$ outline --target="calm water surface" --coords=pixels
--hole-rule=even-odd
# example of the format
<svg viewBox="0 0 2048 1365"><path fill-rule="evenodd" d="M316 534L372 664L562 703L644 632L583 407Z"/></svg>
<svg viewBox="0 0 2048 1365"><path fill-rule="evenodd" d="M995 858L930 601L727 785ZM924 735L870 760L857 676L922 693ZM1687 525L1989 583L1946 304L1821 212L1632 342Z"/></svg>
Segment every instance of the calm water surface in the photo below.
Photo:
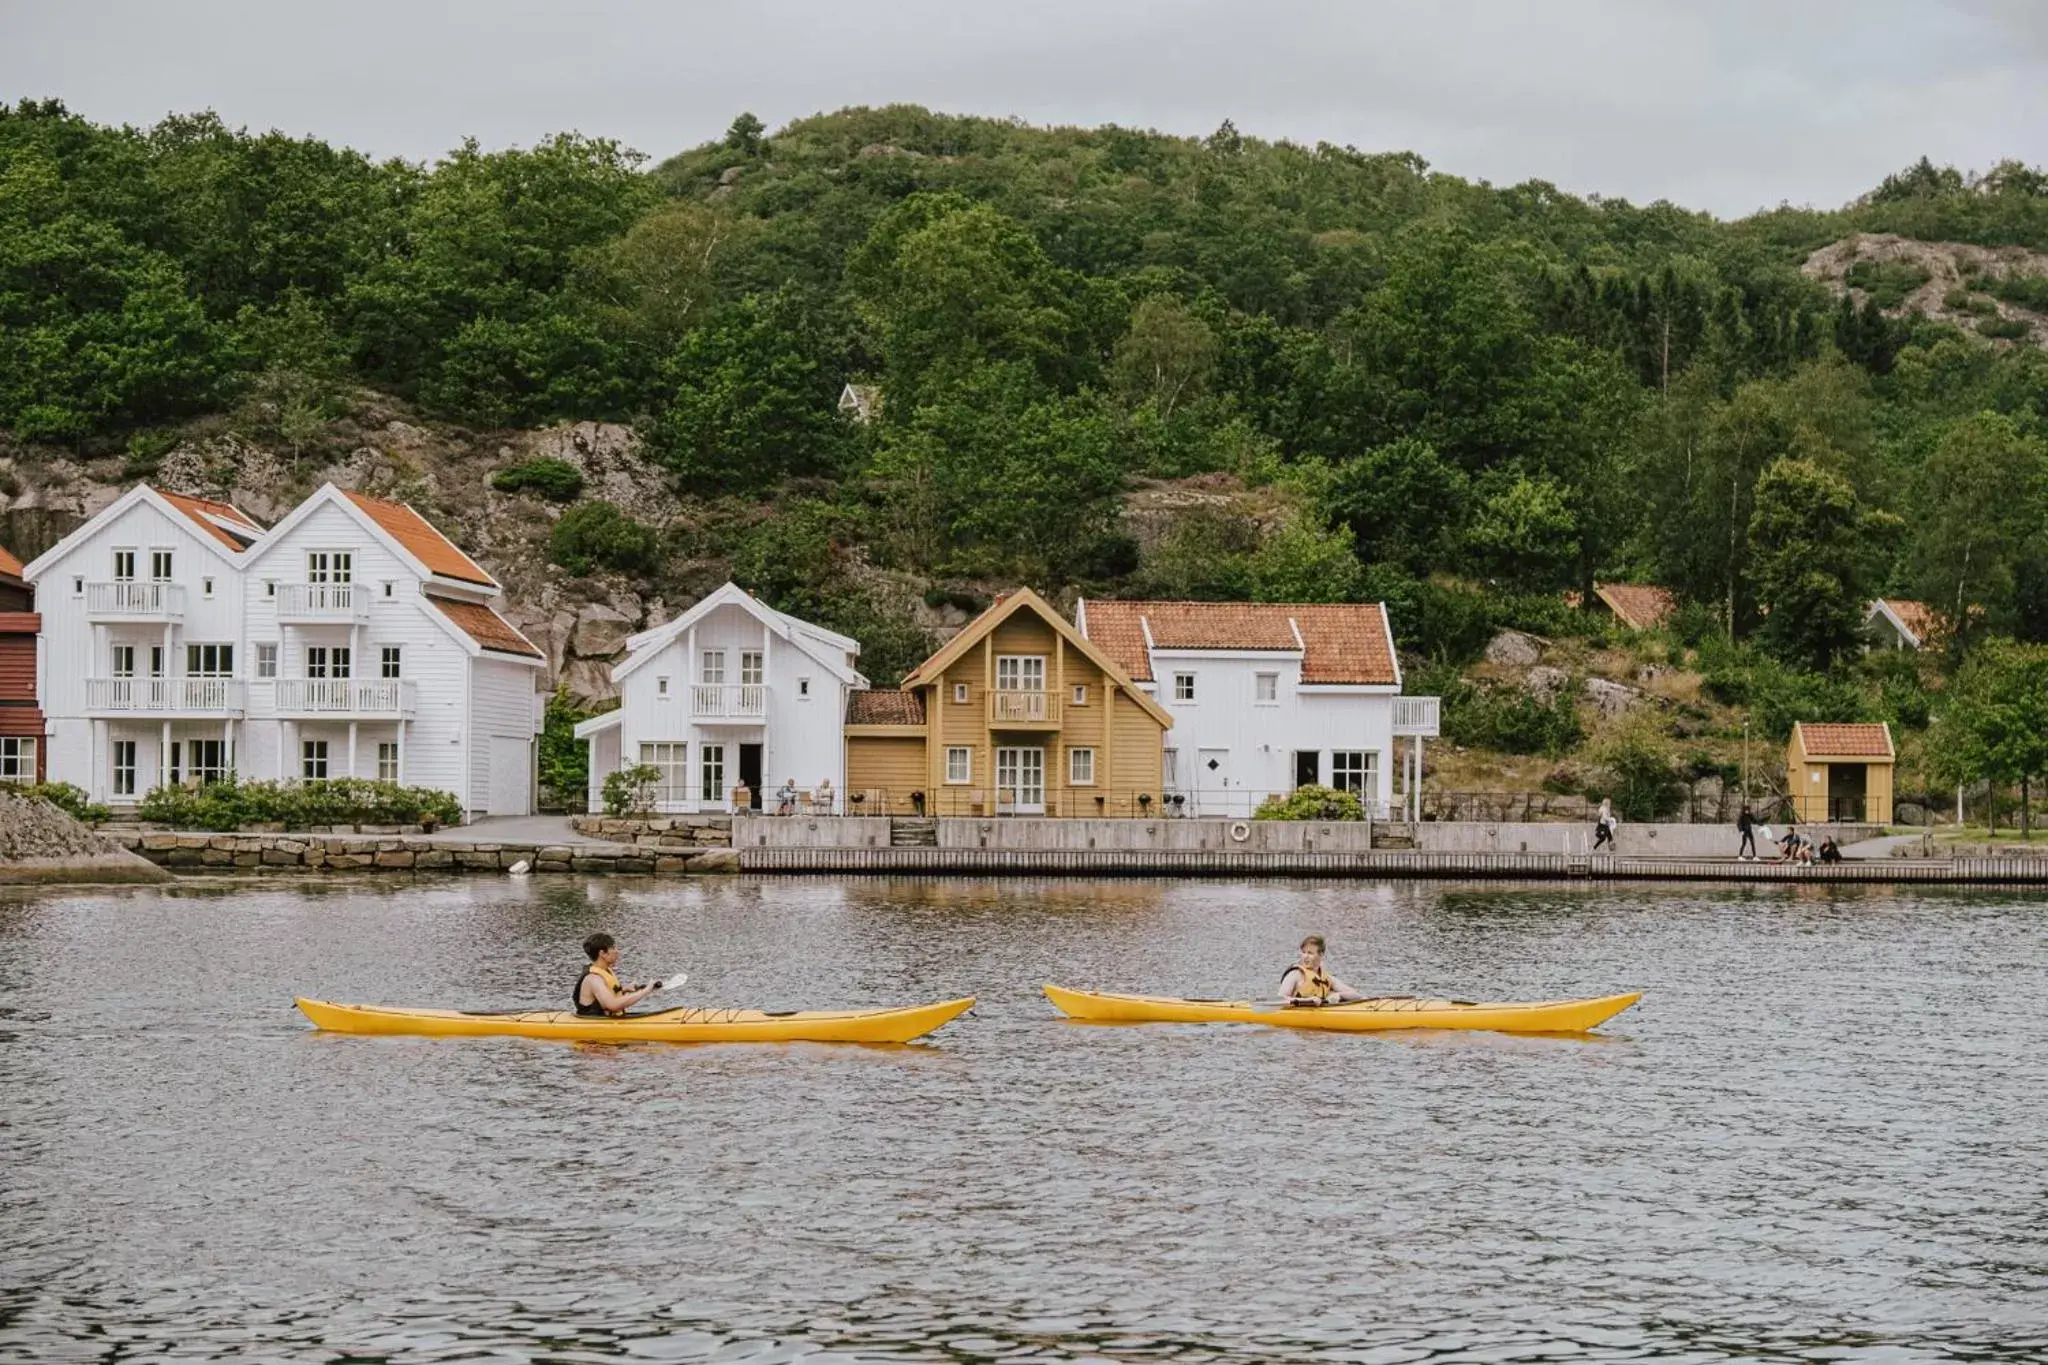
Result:
<svg viewBox="0 0 2048 1365"><path fill-rule="evenodd" d="M17 894L0 900L0 1360L1345 1360L2048 1360L2048 911L2020 896L1811 889L1486 888L1292 883L724 880L695 883L242 884L163 891ZM694 1000L774 1006L878 1005L977 993L980 1008L927 1042L901 1048L597 1046L315 1035L289 1006L290 995L479 1008L555 1003L571 989L582 935L602 927L622 937L628 975L688 968ZM1424 1033L1343 1037L1251 1028L1109 1027L1062 1023L1035 990L1041 980L1202 994L1269 990L1307 930L1329 934L1338 974L1365 988L1524 998L1645 988L1649 998L1594 1040Z"/></svg>

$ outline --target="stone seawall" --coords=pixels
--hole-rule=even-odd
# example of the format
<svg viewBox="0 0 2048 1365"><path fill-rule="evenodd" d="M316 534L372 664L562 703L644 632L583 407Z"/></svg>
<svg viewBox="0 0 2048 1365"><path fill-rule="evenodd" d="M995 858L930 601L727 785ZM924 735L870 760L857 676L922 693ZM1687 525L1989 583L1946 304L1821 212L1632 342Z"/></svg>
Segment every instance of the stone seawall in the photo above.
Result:
<svg viewBox="0 0 2048 1365"><path fill-rule="evenodd" d="M649 817L619 817L599 815L572 815L569 820L572 829L584 837L673 853L715 848L729 848L732 844L733 817L726 815L684 815Z"/></svg>
<svg viewBox="0 0 2048 1365"><path fill-rule="evenodd" d="M139 833L116 836L125 846L157 866L186 871L237 872L420 872L501 875L521 861L539 873L678 875L738 871L737 860L729 850L701 848L686 852L618 844L552 844L453 841L445 839L266 834Z"/></svg>

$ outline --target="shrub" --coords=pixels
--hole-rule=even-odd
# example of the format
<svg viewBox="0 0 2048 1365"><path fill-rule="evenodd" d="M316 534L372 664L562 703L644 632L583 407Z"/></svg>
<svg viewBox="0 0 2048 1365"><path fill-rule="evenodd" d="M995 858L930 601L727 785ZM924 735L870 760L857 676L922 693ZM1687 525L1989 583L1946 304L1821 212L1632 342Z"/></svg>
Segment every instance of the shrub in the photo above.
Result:
<svg viewBox="0 0 2048 1365"><path fill-rule="evenodd" d="M1723 620L1718 609L1701 602L1685 601L1678 605L1667 621L1667 629L1682 645L1692 648L1699 648L1711 639L1717 639L1723 636Z"/></svg>
<svg viewBox="0 0 2048 1365"><path fill-rule="evenodd" d="M538 741L538 773L544 805L556 809L564 807L580 811L584 808L588 781L588 747L575 738L574 728L581 721L600 712L578 707L563 687L550 696L545 708L543 728Z"/></svg>
<svg viewBox="0 0 2048 1365"><path fill-rule="evenodd" d="M1793 722L1860 721L1874 719L1862 690L1848 677L1799 671L1743 648L1703 652L1703 688L1710 697L1724 704L1747 707L1754 727L1762 737L1781 742L1789 738Z"/></svg>
<svg viewBox="0 0 2048 1365"><path fill-rule="evenodd" d="M1684 779L1667 746L1648 721L1637 717L1612 728L1594 753L1605 789L1600 793L1610 798L1617 812L1625 819L1644 821L1662 819L1678 811L1687 793Z"/></svg>
<svg viewBox="0 0 2048 1365"><path fill-rule="evenodd" d="M109 819L112 813L106 806L92 802L85 790L73 784L64 782L19 784L0 783L0 787L25 797L42 800L57 807L78 821L89 824Z"/></svg>
<svg viewBox="0 0 2048 1365"><path fill-rule="evenodd" d="M1991 339L2019 340L2028 337L2032 330L2029 324L2019 319L2000 317L1985 317L1975 325L1979 334Z"/></svg>
<svg viewBox="0 0 2048 1365"><path fill-rule="evenodd" d="M584 475L574 465L558 459L542 457L497 470L490 479L493 488L506 493L532 492L548 500L565 503L575 500L584 487Z"/></svg>
<svg viewBox="0 0 2048 1365"><path fill-rule="evenodd" d="M1932 277L1927 269L1915 263L1900 261L1880 262L1867 260L1857 262L1846 272L1845 282L1850 286L1864 291L1879 308L1889 309L1899 307L1907 296L1925 284Z"/></svg>
<svg viewBox="0 0 2048 1365"><path fill-rule="evenodd" d="M1944 305L1952 310L1981 316L1995 314L1997 305L1987 296L1968 289L1959 288L1948 292L1944 297Z"/></svg>
<svg viewBox="0 0 2048 1365"><path fill-rule="evenodd" d="M1465 746L1518 754L1561 755L1576 747L1585 736L1572 701L1573 689L1562 686L1548 702L1516 690L1457 679L1441 687L1443 736Z"/></svg>
<svg viewBox="0 0 2048 1365"><path fill-rule="evenodd" d="M370 779L345 778L304 781L242 781L232 774L216 782L195 786L156 787L147 793L137 807L142 819L186 829L226 832L257 824L278 824L289 830L317 826L361 824L391 825L423 823L428 819L451 826L460 822L463 813L457 797L447 792Z"/></svg>
<svg viewBox="0 0 2048 1365"><path fill-rule="evenodd" d="M644 813L653 810L656 790L661 780L661 771L653 765L641 764L619 768L607 776L601 789L606 813L613 816Z"/></svg>
<svg viewBox="0 0 2048 1365"><path fill-rule="evenodd" d="M2007 275L1987 278L1979 287L2009 302L2039 311L2048 311L2048 276L2036 275Z"/></svg>
<svg viewBox="0 0 2048 1365"><path fill-rule="evenodd" d="M600 567L628 573L652 568L658 558L655 533L636 522L614 504L601 500L581 503L565 512L550 533L550 556L554 562L575 574L586 574Z"/></svg>
<svg viewBox="0 0 2048 1365"><path fill-rule="evenodd" d="M1305 784L1284 796L1276 795L1265 798L1252 817L1257 820L1306 821L1361 821L1366 818L1358 793L1348 790L1339 790L1316 784Z"/></svg>

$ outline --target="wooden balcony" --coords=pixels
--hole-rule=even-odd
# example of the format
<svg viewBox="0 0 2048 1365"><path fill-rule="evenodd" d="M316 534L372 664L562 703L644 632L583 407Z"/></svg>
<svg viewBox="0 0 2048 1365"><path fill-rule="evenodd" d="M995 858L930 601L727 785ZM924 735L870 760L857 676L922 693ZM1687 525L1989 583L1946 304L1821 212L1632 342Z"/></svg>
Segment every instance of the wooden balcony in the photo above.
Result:
<svg viewBox="0 0 2048 1365"><path fill-rule="evenodd" d="M87 583L86 613L88 620L95 622L169 622L181 620L185 612L185 588L180 584L156 581L118 580Z"/></svg>
<svg viewBox="0 0 2048 1365"><path fill-rule="evenodd" d="M1402 696L1393 699L1392 734L1398 737L1412 737L1433 738L1440 734L1440 697Z"/></svg>
<svg viewBox="0 0 2048 1365"><path fill-rule="evenodd" d="M276 606L277 618L282 624L350 624L368 619L370 595L366 585L351 583L316 583L312 584L280 584L277 588Z"/></svg>
<svg viewBox="0 0 2048 1365"><path fill-rule="evenodd" d="M1052 692L1040 690L998 689L988 692L988 722L991 728L1017 730L1058 729L1061 723L1060 698Z"/></svg>
<svg viewBox="0 0 2048 1365"><path fill-rule="evenodd" d="M416 707L416 683L393 679L280 679L276 684L275 710L280 717L291 719L397 719L413 715Z"/></svg>
<svg viewBox="0 0 2048 1365"><path fill-rule="evenodd" d="M692 718L700 722L758 723L765 719L770 691L766 684L690 684Z"/></svg>
<svg viewBox="0 0 2048 1365"><path fill-rule="evenodd" d="M120 677L87 679L87 714L96 717L141 716L164 718L240 716L244 709L244 683L234 679L205 677Z"/></svg>

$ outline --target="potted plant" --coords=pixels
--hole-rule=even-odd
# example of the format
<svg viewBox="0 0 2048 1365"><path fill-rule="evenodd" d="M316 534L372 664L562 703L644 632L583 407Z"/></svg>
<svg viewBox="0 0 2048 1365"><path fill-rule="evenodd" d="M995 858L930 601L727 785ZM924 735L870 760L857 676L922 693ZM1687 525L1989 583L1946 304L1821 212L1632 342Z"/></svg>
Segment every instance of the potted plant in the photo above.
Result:
<svg viewBox="0 0 2048 1365"><path fill-rule="evenodd" d="M1153 800L1152 795L1148 792L1141 792L1138 796L1138 802L1142 813L1149 813L1149 808Z"/></svg>

